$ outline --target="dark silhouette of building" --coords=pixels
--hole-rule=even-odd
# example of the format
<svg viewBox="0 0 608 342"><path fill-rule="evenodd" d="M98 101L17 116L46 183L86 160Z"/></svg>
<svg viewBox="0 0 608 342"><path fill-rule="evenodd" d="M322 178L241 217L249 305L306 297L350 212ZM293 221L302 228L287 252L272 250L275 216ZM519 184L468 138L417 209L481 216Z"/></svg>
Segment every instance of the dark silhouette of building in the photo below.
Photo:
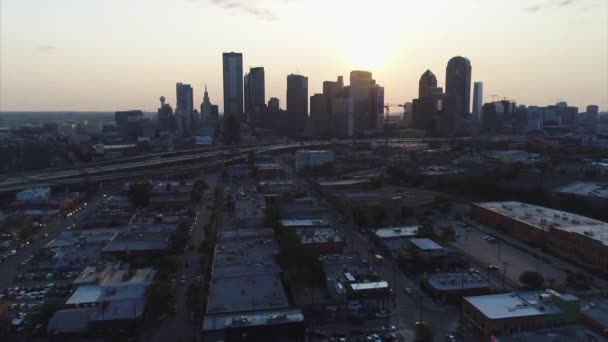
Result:
<svg viewBox="0 0 608 342"><path fill-rule="evenodd" d="M161 105L158 109L157 114L157 120L158 126L160 131L174 131L176 128L176 124L173 109L168 103L165 103L165 97L161 95L160 99Z"/></svg>
<svg viewBox="0 0 608 342"><path fill-rule="evenodd" d="M315 135L328 136L330 135L331 123L331 119L329 111L328 103L329 103L327 96L324 94L315 94L310 97L310 119L312 123L313 131Z"/></svg>
<svg viewBox="0 0 608 342"><path fill-rule="evenodd" d="M356 134L365 134L382 131L383 125L384 101L384 89L378 85L372 77L372 72L356 70L350 72L350 96L349 113L352 117L354 124L354 131L349 132L349 135Z"/></svg>
<svg viewBox="0 0 608 342"><path fill-rule="evenodd" d="M301 75L291 74L287 76L287 105L286 109L292 124L290 130L294 135L302 132L308 116L308 78Z"/></svg>
<svg viewBox="0 0 608 342"><path fill-rule="evenodd" d="M246 73L244 77L244 89L245 111L248 121L251 121L251 116L255 111L257 107L266 105L265 94L265 73L263 67L255 67L250 69L249 73Z"/></svg>
<svg viewBox="0 0 608 342"><path fill-rule="evenodd" d="M211 103L208 93L207 87L205 84L205 90L203 98L203 102L201 104L201 122L202 124L201 135L216 138L219 133L220 128L219 119L219 113L218 106Z"/></svg>
<svg viewBox="0 0 608 342"><path fill-rule="evenodd" d="M176 116L178 129L182 134L187 135L191 133L191 129L193 110L193 90L190 84L176 83L176 103L175 114Z"/></svg>
<svg viewBox="0 0 608 342"><path fill-rule="evenodd" d="M280 108L280 104L279 99L275 97L271 97L268 102L268 108L272 110L277 110L277 112Z"/></svg>
<svg viewBox="0 0 608 342"><path fill-rule="evenodd" d="M229 52L231 53L223 53L223 83L224 105L224 115L235 115L240 119L243 112L243 74L242 53Z"/></svg>
<svg viewBox="0 0 608 342"><path fill-rule="evenodd" d="M461 99L460 115L468 115L470 111L471 74L472 70L470 61L466 58L459 56L450 59L446 69L446 81L445 90L446 94L451 94L459 96Z"/></svg>
<svg viewBox="0 0 608 342"><path fill-rule="evenodd" d="M436 93L437 85L437 80L435 75L428 69L420 78L419 83L419 98L421 99L429 97Z"/></svg>
<svg viewBox="0 0 608 342"><path fill-rule="evenodd" d="M479 121L481 116L481 113L483 105L483 82L475 82L474 84L473 101L473 115L475 120Z"/></svg>
<svg viewBox="0 0 608 342"><path fill-rule="evenodd" d="M119 111L115 112L115 121L121 135L132 138L136 138L140 134L141 130L141 122L143 119L143 112L140 110L130 110L128 111Z"/></svg>

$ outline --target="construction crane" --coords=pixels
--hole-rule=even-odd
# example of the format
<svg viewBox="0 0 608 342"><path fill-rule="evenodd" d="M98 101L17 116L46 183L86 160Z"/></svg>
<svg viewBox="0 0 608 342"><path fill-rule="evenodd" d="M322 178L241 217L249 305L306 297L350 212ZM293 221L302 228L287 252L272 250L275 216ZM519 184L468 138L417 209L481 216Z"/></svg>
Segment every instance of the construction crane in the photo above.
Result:
<svg viewBox="0 0 608 342"><path fill-rule="evenodd" d="M386 123L390 122L389 121L390 108L393 107L404 107L404 104L385 104L384 107L386 109L385 122Z"/></svg>
<svg viewBox="0 0 608 342"><path fill-rule="evenodd" d="M496 102L496 99L499 98L499 95L495 95L491 94L487 96L493 97L492 98L492 102Z"/></svg>

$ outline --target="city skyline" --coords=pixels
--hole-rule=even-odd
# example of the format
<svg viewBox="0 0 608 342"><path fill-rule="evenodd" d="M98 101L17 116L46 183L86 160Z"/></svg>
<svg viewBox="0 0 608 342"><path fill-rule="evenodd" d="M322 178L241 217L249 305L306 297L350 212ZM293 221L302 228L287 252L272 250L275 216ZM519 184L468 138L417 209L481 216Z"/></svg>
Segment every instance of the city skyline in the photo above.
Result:
<svg viewBox="0 0 608 342"><path fill-rule="evenodd" d="M385 89L386 103L405 103L417 97L419 76L428 68L436 74L439 87L445 87L445 69L449 59L459 55L469 58L473 66L471 82L484 81L484 102L490 102L490 93L516 100L518 104L547 105L562 99L582 110L589 104L598 104L602 112L608 109L608 2L595 0L531 2L526 1L500 2L496 0L486 2L463 1L456 4L443 0L436 0L429 4L416 1L401 2L385 0L371 7L367 2L352 1L347 8L341 1L325 5L320 1L256 1L251 4L237 1L238 6L227 6L227 1L185 1L177 3L159 0L146 2L146 16L140 16L137 2L92 1L85 3L65 1L45 2L6 0L0 6L0 111L57 111L141 109L151 113L155 109L158 96L165 95L169 104L176 105L173 87L178 82L191 84L194 90L194 103L201 103L205 82L213 99L222 99L222 52L236 51L243 53L243 67L258 66L266 68L266 98L276 97L285 105L285 80L288 74L299 73L309 78L309 95L322 92L322 83L339 75L346 76L353 70L369 70ZM515 24L506 31L490 24L500 16L510 16ZM304 23L314 17L314 27L307 31L302 29ZM369 25L351 24L374 18ZM194 14L200 18L193 25L189 19ZM248 30L239 32L237 23L242 23ZM564 19L572 23L567 30L563 28ZM456 26L462 16L471 19ZM97 13L89 22L86 13ZM429 29L424 22L432 22L436 27ZM404 11L420 15L403 16ZM223 104L219 100L220 112L224 112ZM324 6L328 11L314 12ZM334 20L341 16L350 20ZM213 25L220 21L225 25Z"/></svg>

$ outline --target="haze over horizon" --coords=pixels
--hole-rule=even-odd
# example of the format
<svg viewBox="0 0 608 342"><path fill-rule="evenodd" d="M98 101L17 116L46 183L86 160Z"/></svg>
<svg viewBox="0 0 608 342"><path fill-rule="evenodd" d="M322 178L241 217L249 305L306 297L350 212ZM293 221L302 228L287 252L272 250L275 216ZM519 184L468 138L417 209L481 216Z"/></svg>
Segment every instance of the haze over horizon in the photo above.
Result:
<svg viewBox="0 0 608 342"><path fill-rule="evenodd" d="M361 1L283 0L54 0L3 0L0 4L0 111L110 111L128 109L156 110L162 94L175 106L175 83L180 82L193 84L195 108L201 104L205 83L213 103L222 107L222 52L242 52L244 72L251 66L264 66L266 74L266 98L278 97L285 108L286 75L298 72L309 77L309 96L322 91L322 82L343 75L347 83L350 70L367 70L386 89L386 103L404 103L417 97L419 76L429 68L437 77L439 86L445 87L445 69L449 58L459 55L467 57L472 63L472 81L484 81L485 102L494 94L528 105L547 105L563 100L583 111L588 104L597 104L603 112L608 110L608 0L487 0L434 0L430 1L396 0Z"/></svg>

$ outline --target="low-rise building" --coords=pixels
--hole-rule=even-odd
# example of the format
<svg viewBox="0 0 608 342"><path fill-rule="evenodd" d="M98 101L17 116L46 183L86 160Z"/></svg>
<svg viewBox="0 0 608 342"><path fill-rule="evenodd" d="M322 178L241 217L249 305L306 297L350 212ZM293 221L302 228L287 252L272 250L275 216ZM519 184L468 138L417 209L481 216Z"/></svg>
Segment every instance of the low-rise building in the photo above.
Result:
<svg viewBox="0 0 608 342"><path fill-rule="evenodd" d="M588 304L582 308L581 317L581 321L590 329L601 335L608 340L608 301L604 300L603 301L593 302Z"/></svg>
<svg viewBox="0 0 608 342"><path fill-rule="evenodd" d="M463 301L463 313L462 318L464 326L473 333L477 340L489 341L493 335L507 334L514 331L530 330L574 323L580 314L580 299L570 294L561 294L552 290L497 294L483 296L465 297Z"/></svg>
<svg viewBox="0 0 608 342"><path fill-rule="evenodd" d="M605 338L600 335L593 332L584 326L579 324L569 325L528 331L510 333L492 336L492 342L550 342L573 341L596 342L605 341Z"/></svg>
<svg viewBox="0 0 608 342"><path fill-rule="evenodd" d="M514 237L525 242L535 244L546 248L552 252L570 260L579 263L603 273L608 273L608 223L562 211L519 202L494 202L474 203L472 210L472 216L477 220L485 224L490 225L507 232Z"/></svg>
<svg viewBox="0 0 608 342"><path fill-rule="evenodd" d="M256 175L257 175L258 179L272 179L281 178L286 176L285 170L279 163L273 162L268 163L256 163L254 167Z"/></svg>
<svg viewBox="0 0 608 342"><path fill-rule="evenodd" d="M318 184L323 190L328 191L346 191L361 190L365 186L370 184L370 179L342 179L340 180L319 181Z"/></svg>
<svg viewBox="0 0 608 342"><path fill-rule="evenodd" d="M460 272L458 273L434 273L426 275L425 284L425 290L433 297L444 303L455 303L460 302L461 298L465 296L478 296L488 294L489 290L489 283L488 279L475 272Z"/></svg>
<svg viewBox="0 0 608 342"><path fill-rule="evenodd" d="M324 219L320 218L315 218L313 219L285 219L281 220L281 224L283 228L288 229L296 229L294 230L309 229L330 228L329 222Z"/></svg>
<svg viewBox="0 0 608 342"><path fill-rule="evenodd" d="M415 238L418 233L420 226L416 225L417 226L411 226L389 227L376 229L372 236L375 242L387 253L393 256L397 255L410 239Z"/></svg>
<svg viewBox="0 0 608 342"><path fill-rule="evenodd" d="M16 201L41 201L48 200L51 192L49 187L39 187L35 188L32 188L20 191L16 195Z"/></svg>
<svg viewBox="0 0 608 342"><path fill-rule="evenodd" d="M303 229L296 231L300 239L300 243L310 252L317 255L338 254L342 253L345 247L345 243L341 236L333 228L318 228L314 229Z"/></svg>
<svg viewBox="0 0 608 342"><path fill-rule="evenodd" d="M333 151L329 150L298 150L295 154L295 168L296 172L302 172L305 168L323 165L329 163L333 163L335 159L335 155Z"/></svg>
<svg viewBox="0 0 608 342"><path fill-rule="evenodd" d="M552 191L560 198L565 199L571 197L577 200L581 200L585 203L599 208L604 208L608 207L608 183L586 182L574 182L556 188Z"/></svg>

